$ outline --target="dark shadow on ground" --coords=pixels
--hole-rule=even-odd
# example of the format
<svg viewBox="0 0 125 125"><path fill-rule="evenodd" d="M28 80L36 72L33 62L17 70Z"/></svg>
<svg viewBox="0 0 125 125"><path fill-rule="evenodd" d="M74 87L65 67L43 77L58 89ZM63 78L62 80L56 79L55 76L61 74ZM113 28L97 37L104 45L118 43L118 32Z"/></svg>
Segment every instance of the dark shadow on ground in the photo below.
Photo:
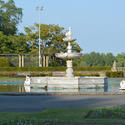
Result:
<svg viewBox="0 0 125 125"><path fill-rule="evenodd" d="M83 96L75 95L77 96L66 95L62 95L60 96L0 96L0 112L40 112L48 108L73 108L98 107L120 106L124 106L125 104L125 96L123 95L93 95L89 96L85 95Z"/></svg>

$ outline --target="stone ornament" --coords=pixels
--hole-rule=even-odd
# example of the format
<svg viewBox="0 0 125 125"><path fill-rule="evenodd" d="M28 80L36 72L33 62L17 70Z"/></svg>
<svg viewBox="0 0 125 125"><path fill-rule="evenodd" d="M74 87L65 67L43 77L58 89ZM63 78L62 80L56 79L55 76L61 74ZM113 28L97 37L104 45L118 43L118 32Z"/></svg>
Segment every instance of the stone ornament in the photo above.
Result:
<svg viewBox="0 0 125 125"><path fill-rule="evenodd" d="M121 90L125 90L125 79L121 81L120 84L120 88L119 89Z"/></svg>
<svg viewBox="0 0 125 125"><path fill-rule="evenodd" d="M26 75L26 79L24 83L24 86L30 86L30 81L31 81L29 76Z"/></svg>

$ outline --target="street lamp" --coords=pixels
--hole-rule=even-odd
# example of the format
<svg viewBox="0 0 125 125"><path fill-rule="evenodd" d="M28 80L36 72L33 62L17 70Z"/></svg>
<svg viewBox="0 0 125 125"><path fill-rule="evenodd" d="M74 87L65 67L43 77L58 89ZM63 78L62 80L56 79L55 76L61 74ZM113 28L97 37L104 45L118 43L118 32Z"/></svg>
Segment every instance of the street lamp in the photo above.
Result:
<svg viewBox="0 0 125 125"><path fill-rule="evenodd" d="M41 38L40 37L40 11L44 10L43 9L43 7L41 6L37 6L36 8L39 13L39 67L42 67L41 62L41 58L40 45Z"/></svg>

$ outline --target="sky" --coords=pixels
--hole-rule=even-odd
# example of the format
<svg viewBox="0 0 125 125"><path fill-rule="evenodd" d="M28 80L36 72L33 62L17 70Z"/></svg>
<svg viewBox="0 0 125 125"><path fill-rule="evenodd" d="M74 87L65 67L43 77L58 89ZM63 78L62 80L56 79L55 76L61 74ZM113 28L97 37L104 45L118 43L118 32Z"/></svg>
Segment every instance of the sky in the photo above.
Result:
<svg viewBox="0 0 125 125"><path fill-rule="evenodd" d="M17 7L19 7L23 8L23 16L22 23L19 24L18 28L20 32L24 32L24 27L31 26L33 26L34 23L38 23L38 12L36 9L37 6L43 6L44 8L40 15L41 19L41 23L46 24L57 24L62 27L64 27L67 31L68 27L72 27L72 33L73 37L77 39L76 43L77 42L83 50L82 52L85 53L89 53L93 51L101 53L108 53L110 52L116 55L119 53L125 52L125 46L124 48L125 38L125 0L14 0L16 4Z"/></svg>

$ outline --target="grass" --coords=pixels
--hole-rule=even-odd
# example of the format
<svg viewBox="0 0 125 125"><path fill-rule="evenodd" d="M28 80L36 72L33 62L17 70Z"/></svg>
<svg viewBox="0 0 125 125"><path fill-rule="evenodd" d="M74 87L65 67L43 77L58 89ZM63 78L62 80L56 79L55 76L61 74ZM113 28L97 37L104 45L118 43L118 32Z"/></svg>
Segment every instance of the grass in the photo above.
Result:
<svg viewBox="0 0 125 125"><path fill-rule="evenodd" d="M98 117L94 118L89 117L87 118L89 112L92 111L94 112L92 113L102 110L103 112L102 111L103 116L105 113L103 113L109 110L113 112L124 112L125 108L123 107L112 107L110 108L87 108L67 109L47 109L43 112L37 113L0 113L0 125L10 124L13 125L47 125L51 125L53 123L125 123L124 117L123 119L118 117L112 118L107 115L107 118L105 115L105 118L101 117L102 118Z"/></svg>

